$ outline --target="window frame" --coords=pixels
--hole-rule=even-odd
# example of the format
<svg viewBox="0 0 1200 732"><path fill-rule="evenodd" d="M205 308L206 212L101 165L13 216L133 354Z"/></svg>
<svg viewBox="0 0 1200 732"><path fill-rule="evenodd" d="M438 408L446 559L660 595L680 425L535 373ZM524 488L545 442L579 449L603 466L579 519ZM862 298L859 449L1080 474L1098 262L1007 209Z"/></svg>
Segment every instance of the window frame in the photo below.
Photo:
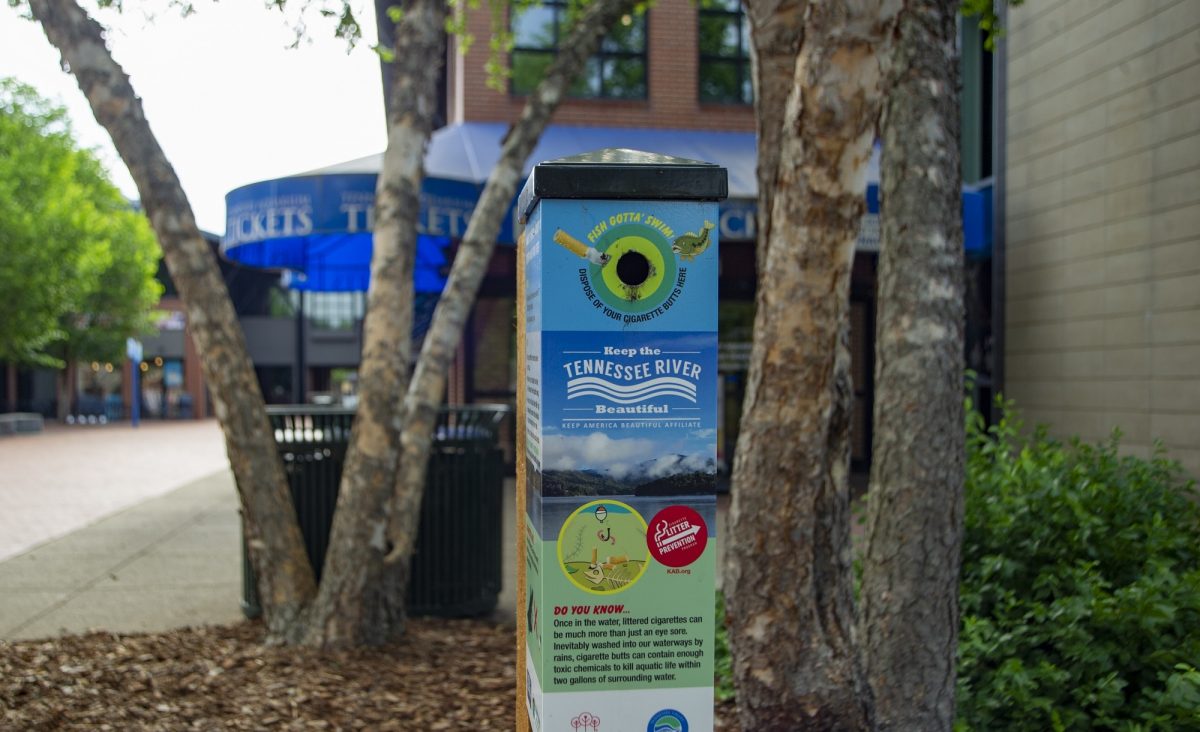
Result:
<svg viewBox="0 0 1200 732"><path fill-rule="evenodd" d="M365 316L366 300L365 293L354 291L337 292L315 291L297 291L301 300L304 317L312 331L323 333L346 333L355 331Z"/></svg>
<svg viewBox="0 0 1200 732"><path fill-rule="evenodd" d="M753 106L753 88L748 20L739 3L737 10L715 7L705 7L701 3L697 8L697 99L700 104L735 106ZM737 27L738 56L731 56L705 53L700 42L701 26L706 18L734 19ZM702 71L706 62L733 65L736 69L738 90L749 89L749 99L743 96L736 100L727 98L706 98L704 92L704 76Z"/></svg>
<svg viewBox="0 0 1200 732"><path fill-rule="evenodd" d="M578 94L568 90L567 98L573 100L616 102L643 102L649 100L649 12L631 13L636 21L640 18L642 25L641 51L613 50L605 49L603 39L599 48L587 59L583 73L576 79L576 83L582 80L593 81L587 76L591 62L597 62L599 67L598 94L587 93ZM640 60L643 71L643 82L640 96L616 96L606 93L607 84L603 72L606 62ZM508 55L510 73L515 67L516 54L542 55L553 59L558 53L562 39L561 34L568 30L560 20L561 14L568 10L569 0L543 0L536 4L530 4L529 8L541 7L552 9L553 46L544 47L519 45L514 33L514 44ZM514 97L524 97L535 90L516 90L514 77L510 74L508 82L508 94ZM516 7L509 12L509 28L512 33Z"/></svg>

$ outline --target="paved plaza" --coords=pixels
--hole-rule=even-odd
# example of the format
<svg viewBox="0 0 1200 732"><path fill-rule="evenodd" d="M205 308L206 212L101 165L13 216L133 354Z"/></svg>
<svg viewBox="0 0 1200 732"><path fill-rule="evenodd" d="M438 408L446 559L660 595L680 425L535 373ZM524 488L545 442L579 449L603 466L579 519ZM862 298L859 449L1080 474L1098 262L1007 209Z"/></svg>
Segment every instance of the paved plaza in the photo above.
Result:
<svg viewBox="0 0 1200 732"><path fill-rule="evenodd" d="M153 497L160 496L203 477L228 469L223 437L215 420L178 422L144 422L136 430L127 424L96 426L63 426L47 423L45 433L0 437L0 561L52 539L59 537Z"/></svg>
<svg viewBox="0 0 1200 732"><path fill-rule="evenodd" d="M224 624L241 620L241 530L232 476L226 469L99 520L86 527L40 545L0 563L0 640L28 639L95 630L122 632L151 632L192 625Z"/></svg>
<svg viewBox="0 0 1200 732"><path fill-rule="evenodd" d="M232 622L240 618L240 531L236 497L220 431L214 420L201 422L145 423L135 430L126 424L75 427L48 425L46 433L0 438L0 639L32 638L97 629L117 631L152 631L187 625Z"/></svg>
<svg viewBox="0 0 1200 732"><path fill-rule="evenodd" d="M135 430L126 425L69 428L52 426L42 434L0 439L0 640L32 639L85 631L151 632L191 625L222 624L240 621L242 593L241 531L237 497L218 425L211 421L145 425ZM505 480L502 522L502 585L494 618L511 623L515 606L515 492L512 478ZM722 559L729 496L720 497L718 515L718 567Z"/></svg>
<svg viewBox="0 0 1200 732"><path fill-rule="evenodd" d="M242 581L241 532L236 493L218 425L210 421L145 425L135 431L127 425L71 428L52 426L44 434L0 438L0 640L30 639L97 630L120 632L154 632L183 626L232 623L241 620ZM503 581L495 618L510 622L515 605L514 483L506 479L503 522Z"/></svg>

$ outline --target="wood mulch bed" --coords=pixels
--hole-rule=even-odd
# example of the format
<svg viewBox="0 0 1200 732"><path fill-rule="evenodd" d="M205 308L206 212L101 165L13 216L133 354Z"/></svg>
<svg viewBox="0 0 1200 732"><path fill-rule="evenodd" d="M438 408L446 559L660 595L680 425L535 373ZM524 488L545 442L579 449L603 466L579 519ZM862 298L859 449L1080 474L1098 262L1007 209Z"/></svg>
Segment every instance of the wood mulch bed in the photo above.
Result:
<svg viewBox="0 0 1200 732"><path fill-rule="evenodd" d="M327 653L262 645L262 624L250 623L139 635L96 633L38 641L0 642L0 728L19 730L355 730L512 730L514 726L514 632L512 627L477 621L413 620L403 640L381 648ZM732 705L718 705L717 729L735 731Z"/></svg>

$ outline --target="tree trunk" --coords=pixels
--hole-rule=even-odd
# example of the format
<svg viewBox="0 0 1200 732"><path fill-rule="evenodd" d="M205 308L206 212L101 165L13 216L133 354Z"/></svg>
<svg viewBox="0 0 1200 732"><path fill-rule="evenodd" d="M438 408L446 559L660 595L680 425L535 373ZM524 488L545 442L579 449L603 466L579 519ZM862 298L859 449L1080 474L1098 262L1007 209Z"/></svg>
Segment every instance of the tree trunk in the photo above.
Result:
<svg viewBox="0 0 1200 732"><path fill-rule="evenodd" d="M760 278L767 258L766 254L770 239L771 217L787 99L792 91L796 61L803 36L807 0L748 0L744 11L750 23L753 58L754 101L758 144L757 168L758 194L756 221L756 264Z"/></svg>
<svg viewBox="0 0 1200 732"><path fill-rule="evenodd" d="M199 231L179 180L149 127L141 103L122 68L113 59L104 41L102 28L72 0L29 0L30 9L78 82L99 123L107 130L136 183L143 207L155 231L172 278L185 305L189 327L197 347L236 480L245 517L246 532L268 629L276 639L288 638L301 626L296 622L316 590L255 374L245 347L244 338L212 252Z"/></svg>
<svg viewBox="0 0 1200 732"><path fill-rule="evenodd" d="M743 728L767 730L865 730L870 724L870 697L854 651L848 505L850 386L848 340L848 293L854 246L865 206L865 177L881 101L882 60L889 55L898 2L810 3L783 123L768 246L759 288L749 379L735 464L727 588L731 641Z"/></svg>
<svg viewBox="0 0 1200 732"><path fill-rule="evenodd" d="M952 730L954 717L959 568L963 510L964 452L963 393L963 266L960 198L958 68L956 45L957 1L913 0L901 18L897 51L882 120L883 141L879 315L877 325L873 462L868 500L868 534L861 596L860 637L867 676L874 693L877 727L882 730Z"/></svg>
<svg viewBox="0 0 1200 732"><path fill-rule="evenodd" d="M398 419L412 352L413 272L424 156L432 131L439 77L446 48L446 3L441 0L418 0L408 7L395 35L396 50L388 144L377 183L371 280L364 326L360 399L342 476L327 557L306 643L323 647L378 644L403 631L408 563L386 565L388 512L399 456Z"/></svg>
<svg viewBox="0 0 1200 732"><path fill-rule="evenodd" d="M426 336L403 407L402 455L391 514L392 521L388 536L393 546L389 561L407 565L414 546L430 446L438 408L445 388L446 377L483 277L489 263L504 214L521 184L524 163L532 152L550 117L604 36L622 15L632 12L636 0L594 0L579 17L539 86L530 96L520 118L504 138L500 159L493 169L469 223Z"/></svg>

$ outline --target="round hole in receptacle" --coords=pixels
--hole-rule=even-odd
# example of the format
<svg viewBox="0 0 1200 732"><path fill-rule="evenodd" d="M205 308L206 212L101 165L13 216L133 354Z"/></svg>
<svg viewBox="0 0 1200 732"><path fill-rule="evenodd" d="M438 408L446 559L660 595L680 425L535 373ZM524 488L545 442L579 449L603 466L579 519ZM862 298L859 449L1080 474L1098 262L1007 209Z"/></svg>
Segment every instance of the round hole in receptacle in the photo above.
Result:
<svg viewBox="0 0 1200 732"><path fill-rule="evenodd" d="M650 262L644 254L636 251L625 251L616 262L616 273L619 280L628 287L637 287L646 282L650 275Z"/></svg>

